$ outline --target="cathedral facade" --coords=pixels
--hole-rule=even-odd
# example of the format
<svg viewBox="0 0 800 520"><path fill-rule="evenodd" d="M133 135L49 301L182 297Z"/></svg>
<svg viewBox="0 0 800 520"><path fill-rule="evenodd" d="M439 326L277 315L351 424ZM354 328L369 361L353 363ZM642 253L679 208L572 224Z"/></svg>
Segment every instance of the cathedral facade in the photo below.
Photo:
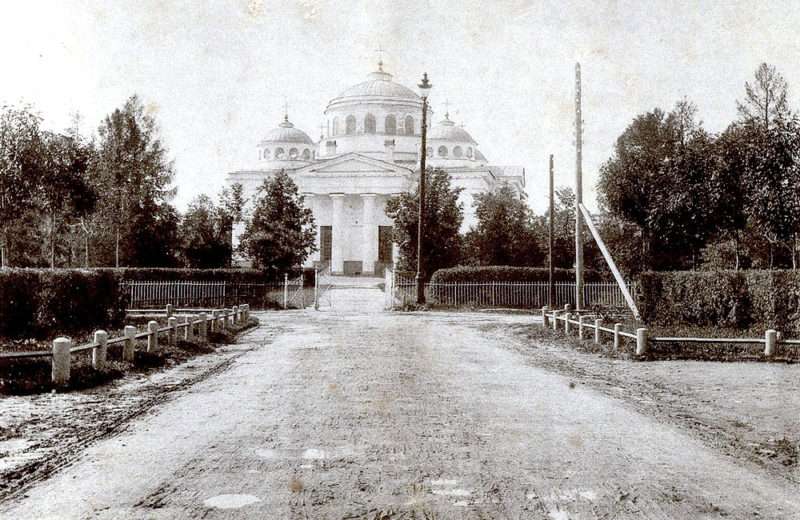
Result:
<svg viewBox="0 0 800 520"><path fill-rule="evenodd" d="M325 111L326 127L317 142L290 122L288 116L258 144L258 158L251 167L228 173L227 184L241 183L247 200L252 201L266 178L283 169L291 176L313 213L317 234L317 251L306 261L306 266L330 266L332 274L379 275L394 262L396 253L391 238L393 222L385 213L386 202L390 197L415 190L418 183L423 99L415 92L398 83L380 68L363 81L347 89L329 103ZM436 124L431 124L433 114L428 107L428 128L426 138L426 170L440 168L448 172L454 187L462 188L460 199L464 208L463 231L476 224L472 196L509 186L518 198L524 198L525 172L522 167L491 166L469 133L449 119L448 114ZM234 231L234 245L244 228L239 225Z"/></svg>

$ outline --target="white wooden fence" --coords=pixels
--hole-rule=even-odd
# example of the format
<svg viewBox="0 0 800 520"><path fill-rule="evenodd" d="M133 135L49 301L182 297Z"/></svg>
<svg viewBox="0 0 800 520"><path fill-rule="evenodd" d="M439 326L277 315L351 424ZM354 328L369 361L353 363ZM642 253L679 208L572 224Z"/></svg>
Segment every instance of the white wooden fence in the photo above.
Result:
<svg viewBox="0 0 800 520"><path fill-rule="evenodd" d="M246 302L251 303L257 307L268 307L272 305L285 308L292 307L304 308L306 304L305 294L303 291L304 279L302 275L291 280L285 275L283 283L246 283L219 281L127 281L122 284L123 290L127 292L128 309L162 308L167 304L190 307L226 307Z"/></svg>
<svg viewBox="0 0 800 520"><path fill-rule="evenodd" d="M52 349L44 351L0 353L0 359L52 358L52 381L57 386L66 386L70 382L71 355L85 352L91 354L92 366L96 369L103 369L107 360L107 349L112 346L122 346L122 359L129 361L134 359L137 340L146 340L145 352L158 352L162 345L177 345L179 332L183 332L182 338L187 341L196 341L202 344L206 343L208 333L226 329L230 323L235 324L249 320L250 312L249 305L245 304L227 309L216 309L208 313L204 312L194 315L184 315L180 323L178 317L171 315L172 307L167 308L168 325L160 328L157 321L151 320L144 331L138 333L135 326L129 325L124 327L123 336L109 339L107 333L102 330L95 331L92 342L76 346L70 338L59 337L53 341Z"/></svg>

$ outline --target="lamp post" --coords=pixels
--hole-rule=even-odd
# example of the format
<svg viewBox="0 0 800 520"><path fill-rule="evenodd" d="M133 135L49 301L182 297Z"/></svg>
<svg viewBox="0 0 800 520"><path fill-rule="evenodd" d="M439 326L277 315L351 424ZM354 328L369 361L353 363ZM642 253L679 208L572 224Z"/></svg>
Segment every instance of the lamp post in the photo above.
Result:
<svg viewBox="0 0 800 520"><path fill-rule="evenodd" d="M433 85L428 82L427 73L424 73L422 81L418 86L422 101L421 150L419 188L417 259L417 271L416 275L417 297L417 304L425 304L424 284L422 267L422 263L423 245L422 247L424 224L423 222L425 210L425 178L426 144L427 108L427 98Z"/></svg>

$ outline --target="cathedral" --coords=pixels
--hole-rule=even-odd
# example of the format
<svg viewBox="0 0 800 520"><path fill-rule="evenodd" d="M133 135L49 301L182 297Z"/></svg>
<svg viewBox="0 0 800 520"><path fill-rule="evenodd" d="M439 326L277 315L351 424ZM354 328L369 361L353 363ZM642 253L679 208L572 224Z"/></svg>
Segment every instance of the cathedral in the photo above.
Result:
<svg viewBox="0 0 800 520"><path fill-rule="evenodd" d="M327 125L317 142L294 126L286 115L278 127L268 132L257 146L258 157L250 167L228 173L227 184L240 183L250 206L257 190L270 175L284 169L295 182L313 214L317 233L317 251L306 261L306 266L330 267L333 274L360 275L381 275L386 267L392 265L396 254L391 238L393 222L384 212L387 200L394 195L414 191L418 185L423 101L417 93L394 81L379 62L378 70L369 74L367 80L346 89L329 102L324 112ZM525 198L525 170L520 166L491 166L469 133L449 119L449 114L433 125L433 112L427 107L426 171L438 167L449 173L453 187L463 188L460 197L464 210L463 232L476 224L472 197L507 185L519 199ZM240 224L234 231L234 245L245 227Z"/></svg>

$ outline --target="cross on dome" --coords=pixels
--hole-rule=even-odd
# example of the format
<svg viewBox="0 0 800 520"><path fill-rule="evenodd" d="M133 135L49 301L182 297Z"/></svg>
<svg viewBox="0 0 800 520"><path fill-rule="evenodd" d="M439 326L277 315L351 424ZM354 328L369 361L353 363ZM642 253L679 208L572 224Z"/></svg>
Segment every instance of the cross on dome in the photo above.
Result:
<svg viewBox="0 0 800 520"><path fill-rule="evenodd" d="M379 54L379 60L378 64L379 68L379 71L383 72L382 65L383 67L382 54L382 53L386 51L387 50L382 48L382 44L379 44L379 46L377 50L376 50Z"/></svg>
<svg viewBox="0 0 800 520"><path fill-rule="evenodd" d="M284 98L284 106L283 104L284 112L284 121L288 123L288 109L290 105L288 103L288 99L285 95Z"/></svg>

